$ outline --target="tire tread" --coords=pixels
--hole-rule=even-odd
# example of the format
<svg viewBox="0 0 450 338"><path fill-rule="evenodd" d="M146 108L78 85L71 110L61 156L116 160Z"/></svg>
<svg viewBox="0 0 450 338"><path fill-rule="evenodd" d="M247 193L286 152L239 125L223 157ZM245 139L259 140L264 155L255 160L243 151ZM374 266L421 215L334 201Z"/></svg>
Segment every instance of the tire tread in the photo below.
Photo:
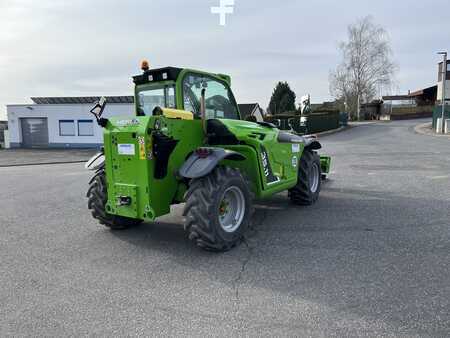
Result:
<svg viewBox="0 0 450 338"><path fill-rule="evenodd" d="M142 222L141 220L108 214L105 209L107 201L107 194L106 173L103 168L98 170L89 182L89 188L86 195L88 199L88 208L91 212L92 216L101 224L113 230L120 230L129 228Z"/></svg>
<svg viewBox="0 0 450 338"><path fill-rule="evenodd" d="M192 180L185 196L186 202L185 208L183 214L185 218L184 230L188 233L188 238L193 241L199 247L209 251L217 251L221 252L230 250L243 238L241 236L232 241L225 241L215 230L211 225L212 220L217 217L213 204L214 197L218 195L221 187L225 184L229 178L237 178L246 183L250 197L253 201L254 195L250 188L250 181L237 169L219 166L210 175L197 179ZM248 214L247 219L251 219L254 210L251 202L247 209Z"/></svg>

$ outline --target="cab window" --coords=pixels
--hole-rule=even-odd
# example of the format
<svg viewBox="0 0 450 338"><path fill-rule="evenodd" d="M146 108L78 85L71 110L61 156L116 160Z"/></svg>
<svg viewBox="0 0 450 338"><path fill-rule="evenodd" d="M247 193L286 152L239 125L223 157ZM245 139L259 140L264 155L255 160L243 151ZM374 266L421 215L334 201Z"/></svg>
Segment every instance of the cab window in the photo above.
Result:
<svg viewBox="0 0 450 338"><path fill-rule="evenodd" d="M192 74L185 77L183 81L183 94L184 110L191 111L195 116L200 117L200 110L201 92L204 87L205 90L205 114L207 119L221 118L226 119L240 119L235 103L230 90L225 84L215 79L205 76Z"/></svg>
<svg viewBox="0 0 450 338"><path fill-rule="evenodd" d="M152 116L154 108L158 106L164 108L176 108L175 99L175 88L172 86L161 88L155 88L144 90L139 91L137 97L138 100L137 105L138 115Z"/></svg>

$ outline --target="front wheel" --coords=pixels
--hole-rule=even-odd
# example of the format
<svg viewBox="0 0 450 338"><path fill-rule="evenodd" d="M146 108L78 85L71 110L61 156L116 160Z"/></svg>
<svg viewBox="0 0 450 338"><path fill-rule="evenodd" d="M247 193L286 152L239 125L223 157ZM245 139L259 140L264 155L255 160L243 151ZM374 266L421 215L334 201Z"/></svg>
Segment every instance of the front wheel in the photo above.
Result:
<svg viewBox="0 0 450 338"><path fill-rule="evenodd" d="M253 195L248 183L239 170L228 167L218 167L208 176L192 180L186 195L186 205L184 210L185 222L185 229L188 233L190 240L194 241L196 245L206 250L215 251L228 251L241 241L251 221L251 217L253 212Z"/></svg>
<svg viewBox="0 0 450 338"><path fill-rule="evenodd" d="M315 203L319 196L321 188L321 168L320 157L316 152L305 149L300 159L298 174L298 181L296 186L289 190L289 197L294 204L301 205L311 205Z"/></svg>

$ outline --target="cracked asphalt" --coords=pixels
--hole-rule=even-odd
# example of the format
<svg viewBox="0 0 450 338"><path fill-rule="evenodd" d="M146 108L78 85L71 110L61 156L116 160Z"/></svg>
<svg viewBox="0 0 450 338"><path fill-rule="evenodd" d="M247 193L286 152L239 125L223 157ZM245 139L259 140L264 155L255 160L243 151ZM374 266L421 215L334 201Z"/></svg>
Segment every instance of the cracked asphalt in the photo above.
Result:
<svg viewBox="0 0 450 338"><path fill-rule="evenodd" d="M332 175L324 184L319 202L312 207L297 207L290 204L285 193L257 203L252 229L242 244L231 252L216 254L200 251L187 240L182 228L181 207L175 207L171 215L124 232L110 232L92 220L86 207L85 193L90 175L81 164L65 164L0 168L1 205L0 214L0 336L265 336L353 336L450 337L450 144L448 139L416 134L413 126L425 122L416 120L360 125L343 132L322 138L323 151L333 156Z"/></svg>

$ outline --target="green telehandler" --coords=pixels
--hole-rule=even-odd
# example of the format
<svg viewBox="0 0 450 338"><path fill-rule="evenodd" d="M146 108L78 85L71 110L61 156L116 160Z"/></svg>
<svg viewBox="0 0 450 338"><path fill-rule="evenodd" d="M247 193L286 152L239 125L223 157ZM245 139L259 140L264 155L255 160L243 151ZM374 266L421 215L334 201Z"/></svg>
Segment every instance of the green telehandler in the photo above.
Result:
<svg viewBox="0 0 450 338"><path fill-rule="evenodd" d="M190 239L203 249L214 251L228 251L241 241L251 222L254 199L263 199L287 190L290 200L297 205L311 205L318 199L321 186L321 179L329 172L331 159L326 156L319 156L316 151L322 147L315 137L300 136L281 131L272 124L265 122L253 122L241 119L240 113L231 89L231 78L226 75L172 67L150 70L144 61L142 74L133 77L135 88L135 112L134 116L102 118L106 102L103 97L91 110L104 132L104 146L101 153L97 154L86 163L86 168L96 172L89 184L88 196L88 207L98 221L113 230L126 229L144 221L150 222L163 215L170 213L171 205L184 203L185 229Z"/></svg>

